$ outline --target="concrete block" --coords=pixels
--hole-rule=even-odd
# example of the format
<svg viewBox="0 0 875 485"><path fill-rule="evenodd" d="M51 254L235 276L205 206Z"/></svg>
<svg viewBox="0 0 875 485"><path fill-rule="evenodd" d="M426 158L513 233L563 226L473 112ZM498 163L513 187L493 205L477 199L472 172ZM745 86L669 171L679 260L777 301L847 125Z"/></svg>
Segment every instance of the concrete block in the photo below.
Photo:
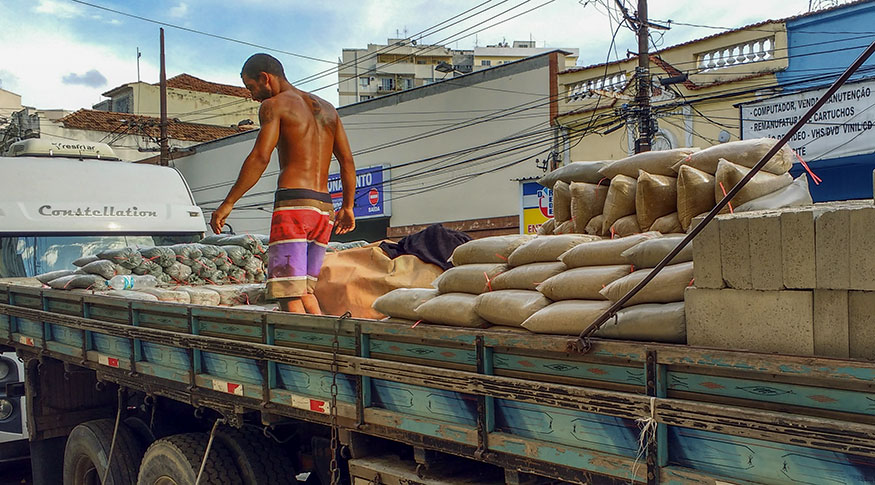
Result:
<svg viewBox="0 0 875 485"><path fill-rule="evenodd" d="M693 241L694 267L694 277L696 286L703 288L724 288L724 283L722 278L720 245L720 235L718 225L718 221L714 220L699 233ZM701 222L702 218L695 218L691 224L696 225Z"/></svg>
<svg viewBox="0 0 875 485"><path fill-rule="evenodd" d="M697 346L803 355L814 355L813 291L768 291L725 289L707 289L691 287L685 291L685 307L688 344Z"/></svg>
<svg viewBox="0 0 875 485"><path fill-rule="evenodd" d="M850 289L850 260L849 256L850 248L850 210L839 207L825 210L819 215L815 213L816 258L816 289Z"/></svg>
<svg viewBox="0 0 875 485"><path fill-rule="evenodd" d="M849 240L850 289L857 290L875 290L875 206L864 206L850 211L849 218L850 233Z"/></svg>
<svg viewBox="0 0 875 485"><path fill-rule="evenodd" d="M738 217L729 216L718 218L718 225L720 233L720 252L722 276L725 286L738 289L752 289L751 278L751 261L748 229L749 219L745 217Z"/></svg>
<svg viewBox="0 0 875 485"><path fill-rule="evenodd" d="M848 318L849 332L849 354L851 358L857 358L875 360L875 292L863 291L849 291L849 314Z"/></svg>
<svg viewBox="0 0 875 485"><path fill-rule="evenodd" d="M780 214L773 212L750 218L748 230L749 234L751 278L752 289L767 290L779 290L784 289L783 279L781 222Z"/></svg>
<svg viewBox="0 0 875 485"><path fill-rule="evenodd" d="M814 355L841 358L848 358L850 346L849 341L849 300L848 291L840 290L823 290L815 289L814 294L814 315L813 319L814 331Z"/></svg>
<svg viewBox="0 0 875 485"><path fill-rule="evenodd" d="M816 248L814 208L803 210L786 211L781 213L781 234L783 279L784 287L788 289L813 289L816 285Z"/></svg>

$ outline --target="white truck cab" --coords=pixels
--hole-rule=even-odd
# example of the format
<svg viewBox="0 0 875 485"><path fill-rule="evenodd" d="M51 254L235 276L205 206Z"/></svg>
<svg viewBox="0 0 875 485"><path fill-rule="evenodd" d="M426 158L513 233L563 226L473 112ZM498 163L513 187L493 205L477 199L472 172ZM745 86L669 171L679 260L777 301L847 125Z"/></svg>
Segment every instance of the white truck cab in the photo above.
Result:
<svg viewBox="0 0 875 485"><path fill-rule="evenodd" d="M119 161L108 145L88 142L52 143L35 139L14 143L0 160L0 280L34 284L36 275L60 269L70 269L74 260L106 249L130 246L152 246L196 241L202 238L206 230L204 218L181 174L173 168ZM26 420L22 413L22 398L6 394L7 384L14 385L24 379L24 372L14 353L0 354L0 445L27 437Z"/></svg>

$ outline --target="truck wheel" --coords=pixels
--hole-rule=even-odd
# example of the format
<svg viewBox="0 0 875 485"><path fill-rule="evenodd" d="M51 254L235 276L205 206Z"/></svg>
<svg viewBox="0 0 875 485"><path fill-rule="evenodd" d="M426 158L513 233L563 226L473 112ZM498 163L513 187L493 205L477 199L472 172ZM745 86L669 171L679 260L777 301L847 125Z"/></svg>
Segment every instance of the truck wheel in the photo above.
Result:
<svg viewBox="0 0 875 485"><path fill-rule="evenodd" d="M139 485L194 485L203 459L209 437L207 433L187 433L174 435L155 441L147 450L141 464L139 476L136 482ZM220 440L214 439L199 485L242 485L243 483L230 452Z"/></svg>
<svg viewBox="0 0 875 485"><path fill-rule="evenodd" d="M257 429L250 427L239 429L224 427L216 433L216 441L220 441L230 450L241 473L244 485L274 484L278 485L297 484L296 473L292 460L278 444L267 438Z"/></svg>
<svg viewBox="0 0 875 485"><path fill-rule="evenodd" d="M93 485L108 484L118 485L134 483L144 449L125 424L120 423L109 471L106 467L111 445L115 421L111 419L101 419L85 422L75 427L68 437L64 452L63 475L63 485Z"/></svg>

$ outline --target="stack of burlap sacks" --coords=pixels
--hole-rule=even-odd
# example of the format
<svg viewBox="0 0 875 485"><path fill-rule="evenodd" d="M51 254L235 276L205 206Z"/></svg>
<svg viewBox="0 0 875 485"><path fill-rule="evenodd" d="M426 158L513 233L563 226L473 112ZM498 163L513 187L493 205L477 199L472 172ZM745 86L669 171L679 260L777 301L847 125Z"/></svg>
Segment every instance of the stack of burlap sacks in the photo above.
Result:
<svg viewBox="0 0 875 485"><path fill-rule="evenodd" d="M719 216L706 227L693 242L695 261L695 287L687 290L686 297L689 344L703 346L805 355L875 359L875 245L871 242L875 231L875 208L871 200L817 204L772 211L760 211Z"/></svg>
<svg viewBox="0 0 875 485"><path fill-rule="evenodd" d="M667 238L653 232L616 239L604 239L593 235L501 236L472 241L457 248L453 255L455 267L442 274L434 283L435 289L398 289L379 298L374 304L375 309L396 319L474 328L493 326L545 334L577 335L639 282L679 241L678 237ZM692 278L692 251L686 251L677 256L670 266L621 310L597 335L601 337L684 343L685 339L683 293Z"/></svg>
<svg viewBox="0 0 875 485"><path fill-rule="evenodd" d="M622 236L649 231L657 231L665 234L687 231L693 218L710 210L777 142L771 139L756 139L719 144L706 149L686 148L642 153L615 161L574 162L544 176L539 182L553 191L554 218L541 226L539 234L585 233L609 237ZM791 149L785 146L765 166L730 202L735 212L810 204L807 177L803 175L794 182L788 172L796 158Z"/></svg>

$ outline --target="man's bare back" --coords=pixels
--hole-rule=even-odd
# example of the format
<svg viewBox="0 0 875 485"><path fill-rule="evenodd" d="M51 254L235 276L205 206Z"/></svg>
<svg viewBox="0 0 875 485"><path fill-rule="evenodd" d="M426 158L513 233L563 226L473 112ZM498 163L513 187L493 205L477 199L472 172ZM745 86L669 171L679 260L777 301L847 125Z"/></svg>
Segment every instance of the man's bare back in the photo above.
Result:
<svg viewBox="0 0 875 485"><path fill-rule="evenodd" d="M263 102L260 110L271 110L270 116L279 117L280 131L277 147L281 172L278 181L278 186L282 188L306 188L319 191L325 191L327 186L330 161L334 150L334 141L339 118L335 110L329 103L314 95L294 88L276 95Z"/></svg>
<svg viewBox="0 0 875 485"><path fill-rule="evenodd" d="M343 204L336 217L335 232L340 235L355 229L353 210L355 191L355 169L348 139L337 112L331 104L315 95L300 90L292 86L283 76L261 71L251 75L244 72L240 76L255 100L262 103L259 113L260 129L255 145L243 165L237 180L222 205L213 213L210 225L215 233L219 233L234 204L259 180L269 162L273 148L277 149L281 173L278 178L278 188L298 188L327 192L329 170L332 154L338 159L343 190Z"/></svg>

